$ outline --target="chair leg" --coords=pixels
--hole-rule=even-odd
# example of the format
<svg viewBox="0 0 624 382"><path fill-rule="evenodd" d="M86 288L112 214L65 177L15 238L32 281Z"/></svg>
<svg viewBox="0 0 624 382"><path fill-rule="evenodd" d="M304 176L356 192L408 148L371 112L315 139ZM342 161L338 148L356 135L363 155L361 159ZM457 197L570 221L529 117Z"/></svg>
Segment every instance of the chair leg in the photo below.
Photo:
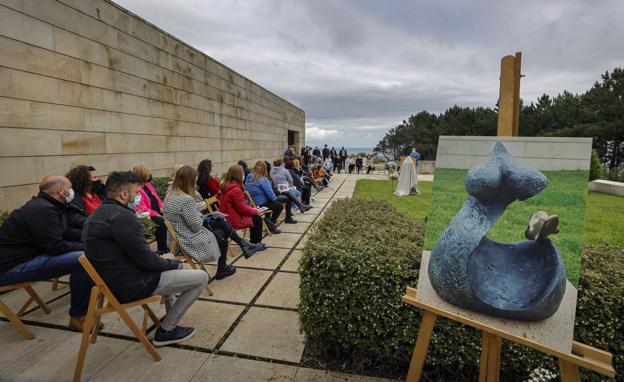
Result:
<svg viewBox="0 0 624 382"><path fill-rule="evenodd" d="M98 288L94 286L91 291L91 294L87 314L85 320L83 324L83 330L80 348L79 350L78 357L74 374L74 382L80 382L83 367L86 356L87 349L89 345L89 340L91 328L94 318L99 292L100 292Z"/></svg>
<svg viewBox="0 0 624 382"><path fill-rule="evenodd" d="M101 321L101 316L99 315L95 315L94 320L94 321L91 333L90 343L95 344L101 327L100 323ZM98 310L102 309L103 305L104 298L103 294L99 293L96 305L96 309Z"/></svg>
<svg viewBox="0 0 624 382"><path fill-rule="evenodd" d="M50 309L47 305L45 301L41 298L31 286L27 286L24 288L26 291L31 297L41 308L45 313L50 313Z"/></svg>
<svg viewBox="0 0 624 382"><path fill-rule="evenodd" d="M154 346L141 331L140 329L132 319L124 308L120 304L111 302L112 306L117 312L128 327L137 338L142 343L146 350L152 357L156 361L160 361L161 357Z"/></svg>
<svg viewBox="0 0 624 382"><path fill-rule="evenodd" d="M210 288L207 283L205 286L205 289L209 296L213 296L214 293L213 292L211 288ZM210 278L210 275L206 268L205 268L204 264L202 264L200 263L199 265L203 271L205 271L209 276ZM228 251L230 251L229 245L228 247Z"/></svg>
<svg viewBox="0 0 624 382"><path fill-rule="evenodd" d="M54 291L58 290L59 278L57 277L52 280L52 285L51 290Z"/></svg>
<svg viewBox="0 0 624 382"><path fill-rule="evenodd" d="M156 326L160 325L160 321L159 319L149 306L149 305L146 304L142 305L142 306L146 313L152 321Z"/></svg>
<svg viewBox="0 0 624 382"><path fill-rule="evenodd" d="M15 314L0 300L0 311L11 323L21 335L28 339L33 339L35 334L32 334Z"/></svg>

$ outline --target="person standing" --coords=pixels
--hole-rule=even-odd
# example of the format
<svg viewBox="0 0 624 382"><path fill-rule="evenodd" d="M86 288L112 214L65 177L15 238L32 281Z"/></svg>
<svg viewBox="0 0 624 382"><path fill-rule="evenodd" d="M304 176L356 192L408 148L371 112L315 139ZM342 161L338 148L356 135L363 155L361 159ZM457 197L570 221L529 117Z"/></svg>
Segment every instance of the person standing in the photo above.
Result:
<svg viewBox="0 0 624 382"><path fill-rule="evenodd" d="M346 169L346 160L348 156L347 150L342 146L339 152L340 164L342 169Z"/></svg>
<svg viewBox="0 0 624 382"><path fill-rule="evenodd" d="M322 154L323 160L326 160L330 155L330 151L327 144L325 144L323 150L322 149Z"/></svg>

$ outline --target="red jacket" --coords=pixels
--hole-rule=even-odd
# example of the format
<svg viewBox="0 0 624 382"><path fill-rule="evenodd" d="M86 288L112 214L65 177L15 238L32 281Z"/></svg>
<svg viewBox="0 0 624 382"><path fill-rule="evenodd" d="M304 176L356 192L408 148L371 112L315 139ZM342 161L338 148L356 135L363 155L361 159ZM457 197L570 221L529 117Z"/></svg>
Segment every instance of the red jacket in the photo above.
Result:
<svg viewBox="0 0 624 382"><path fill-rule="evenodd" d="M238 182L230 181L225 190L221 194L219 211L227 215L227 219L235 229L250 228L254 226L252 219L252 217L258 214L256 209L246 204L246 199L244 195L243 187Z"/></svg>

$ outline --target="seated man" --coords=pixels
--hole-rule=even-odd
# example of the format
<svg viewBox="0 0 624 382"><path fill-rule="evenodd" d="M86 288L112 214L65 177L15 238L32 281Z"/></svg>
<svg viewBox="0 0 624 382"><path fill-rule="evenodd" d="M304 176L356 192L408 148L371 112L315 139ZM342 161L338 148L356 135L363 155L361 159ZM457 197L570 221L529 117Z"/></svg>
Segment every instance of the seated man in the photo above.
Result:
<svg viewBox="0 0 624 382"><path fill-rule="evenodd" d="M83 254L83 243L78 238L73 238L69 234L65 212L66 204L74 198L71 182L64 176L47 176L40 182L38 195L18 209L14 210L6 221L0 228L0 287L21 282L46 280L64 275L70 274L70 282L71 300L69 312L70 317L69 328L75 330L82 330L82 323L87 310L92 282L77 259Z"/></svg>
<svg viewBox="0 0 624 382"><path fill-rule="evenodd" d="M83 228L83 237L86 255L112 292L122 304L155 295L165 295L166 316L162 321L154 336L154 346L160 346L181 342L192 337L195 332L194 328L177 326L186 311L199 296L208 280L207 272L199 270L182 270L182 264L170 259L165 259L150 250L143 233L143 228L132 210L140 203L140 191L143 181L132 172L112 172L106 182L107 198L100 207L89 216Z"/></svg>

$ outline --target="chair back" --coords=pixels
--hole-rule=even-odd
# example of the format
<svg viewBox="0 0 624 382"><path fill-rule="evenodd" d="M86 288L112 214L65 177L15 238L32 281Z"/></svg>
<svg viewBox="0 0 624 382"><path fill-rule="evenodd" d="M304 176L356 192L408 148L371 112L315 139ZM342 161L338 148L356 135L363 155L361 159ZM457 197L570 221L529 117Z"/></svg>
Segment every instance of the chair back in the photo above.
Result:
<svg viewBox="0 0 624 382"><path fill-rule="evenodd" d="M177 235L170 221L169 221L165 219L164 221L168 231L172 239L172 241L170 247L170 252L174 254L176 253L176 251L178 244Z"/></svg>
<svg viewBox="0 0 624 382"><path fill-rule="evenodd" d="M108 289L104 281L99 274L85 255L81 255L79 258L80 263L94 283L98 288L103 289Z"/></svg>
<svg viewBox="0 0 624 382"><path fill-rule="evenodd" d="M257 206L254 201L249 192L248 191L244 191L244 193L252 208L257 208Z"/></svg>
<svg viewBox="0 0 624 382"><path fill-rule="evenodd" d="M212 196L212 197L204 199L204 202L206 206L206 209L211 213L219 210L219 200L216 196Z"/></svg>

